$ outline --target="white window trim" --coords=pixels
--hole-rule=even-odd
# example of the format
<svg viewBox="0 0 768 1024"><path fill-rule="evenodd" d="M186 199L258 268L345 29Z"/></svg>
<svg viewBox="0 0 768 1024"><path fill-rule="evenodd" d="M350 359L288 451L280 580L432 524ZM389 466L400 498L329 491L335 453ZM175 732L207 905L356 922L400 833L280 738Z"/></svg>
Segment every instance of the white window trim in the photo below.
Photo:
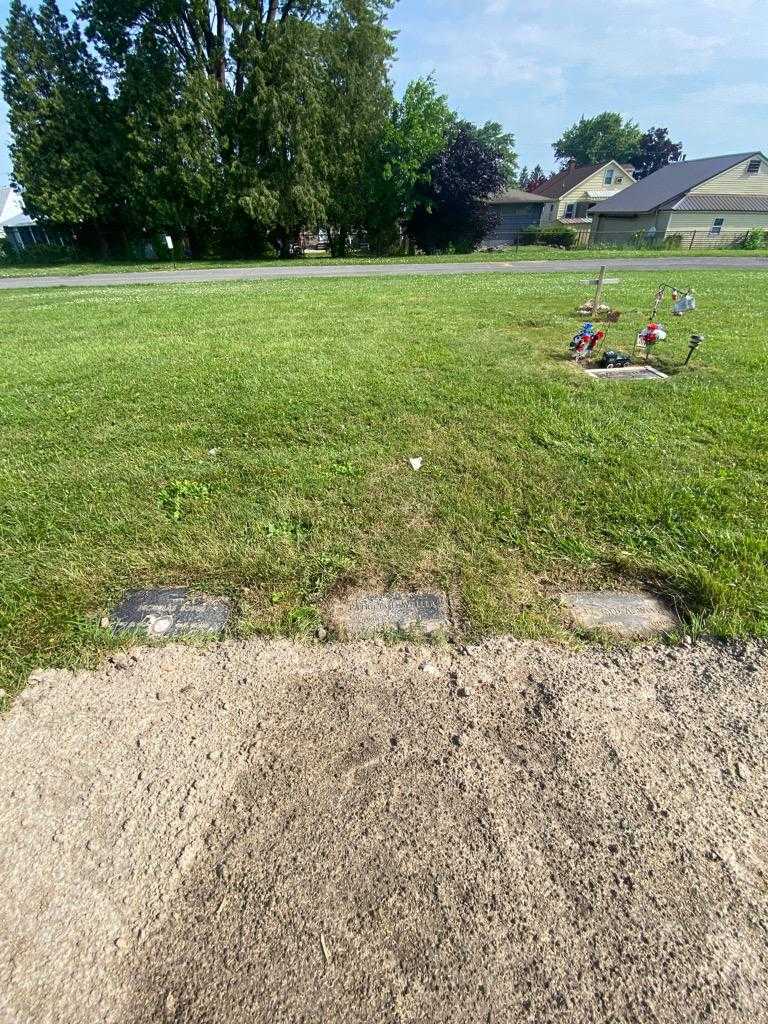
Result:
<svg viewBox="0 0 768 1024"><path fill-rule="evenodd" d="M714 218L714 219L709 231L709 235L720 235L725 224L725 218L723 217Z"/></svg>
<svg viewBox="0 0 768 1024"><path fill-rule="evenodd" d="M604 173L604 177L603 178L604 184L609 185L613 184L615 175L615 172L613 168L607 168Z"/></svg>
<svg viewBox="0 0 768 1024"><path fill-rule="evenodd" d="M747 165L746 172L750 176L759 174L761 170L762 165L762 161L759 159L754 159L749 161Z"/></svg>

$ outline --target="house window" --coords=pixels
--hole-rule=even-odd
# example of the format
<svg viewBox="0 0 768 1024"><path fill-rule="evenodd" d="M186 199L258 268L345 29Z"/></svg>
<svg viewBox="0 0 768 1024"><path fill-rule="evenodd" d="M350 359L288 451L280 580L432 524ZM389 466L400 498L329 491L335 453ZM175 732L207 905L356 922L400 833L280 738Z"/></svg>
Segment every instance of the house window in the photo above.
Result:
<svg viewBox="0 0 768 1024"><path fill-rule="evenodd" d="M749 161L747 168L746 173L750 175L755 175L759 173L761 165L761 160L757 159Z"/></svg>
<svg viewBox="0 0 768 1024"><path fill-rule="evenodd" d="M710 229L710 235L720 235L723 226L726 218L720 217L714 219L713 223Z"/></svg>
<svg viewBox="0 0 768 1024"><path fill-rule="evenodd" d="M607 185L612 185L614 178L614 170L610 168L605 170L604 177L604 183Z"/></svg>
<svg viewBox="0 0 768 1024"><path fill-rule="evenodd" d="M620 176L615 179L615 183L618 184L623 182L623 177L620 177Z"/></svg>
<svg viewBox="0 0 768 1024"><path fill-rule="evenodd" d="M565 219L573 219L575 216L576 204L567 204L565 212Z"/></svg>

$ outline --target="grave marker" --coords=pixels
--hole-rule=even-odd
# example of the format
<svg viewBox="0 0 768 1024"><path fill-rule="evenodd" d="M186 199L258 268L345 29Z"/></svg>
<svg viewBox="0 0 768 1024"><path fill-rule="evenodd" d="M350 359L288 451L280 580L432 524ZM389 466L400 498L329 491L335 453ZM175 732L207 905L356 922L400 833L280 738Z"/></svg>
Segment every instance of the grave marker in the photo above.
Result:
<svg viewBox="0 0 768 1024"><path fill-rule="evenodd" d="M227 599L211 597L184 587L133 590L128 592L114 609L110 617L115 633L134 631L142 632L153 638L177 636L190 633L216 635L222 633L226 627L230 616L230 603Z"/></svg>

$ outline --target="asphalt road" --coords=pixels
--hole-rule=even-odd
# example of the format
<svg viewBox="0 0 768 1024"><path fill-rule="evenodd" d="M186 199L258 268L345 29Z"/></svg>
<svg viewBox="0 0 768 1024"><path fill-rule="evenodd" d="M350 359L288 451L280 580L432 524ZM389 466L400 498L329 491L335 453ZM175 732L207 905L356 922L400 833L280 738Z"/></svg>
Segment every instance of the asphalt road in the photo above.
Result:
<svg viewBox="0 0 768 1024"><path fill-rule="evenodd" d="M259 266L88 274L75 276L59 275L0 278L0 289L107 286L112 285L193 283L210 281L263 280L290 278L322 278L492 273L582 273L597 271L604 263L610 270L643 271L709 269L768 270L768 259L761 257L693 257L606 259L567 261L557 260L501 262L433 263L375 263L320 266L289 264L285 266Z"/></svg>

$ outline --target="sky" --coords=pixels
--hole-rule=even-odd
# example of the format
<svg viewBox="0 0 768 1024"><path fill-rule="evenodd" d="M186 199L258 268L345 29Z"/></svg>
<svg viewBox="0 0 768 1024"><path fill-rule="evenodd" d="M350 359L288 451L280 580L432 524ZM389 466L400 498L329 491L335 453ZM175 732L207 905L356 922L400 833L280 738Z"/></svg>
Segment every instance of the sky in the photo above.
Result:
<svg viewBox="0 0 768 1024"><path fill-rule="evenodd" d="M398 0L389 20L398 33L398 59L392 70L397 94L401 94L409 79L434 73L438 86L461 116L475 122L498 121L516 137L520 163L554 169L551 143L577 118L613 109L639 122L641 127L666 126L675 141L682 141L688 159L768 148L768 20L765 0L685 0L676 6L667 0L458 0ZM4 108L0 122L0 185L7 183L9 174L8 131ZM0 18L6 22L9 0L0 0Z"/></svg>

